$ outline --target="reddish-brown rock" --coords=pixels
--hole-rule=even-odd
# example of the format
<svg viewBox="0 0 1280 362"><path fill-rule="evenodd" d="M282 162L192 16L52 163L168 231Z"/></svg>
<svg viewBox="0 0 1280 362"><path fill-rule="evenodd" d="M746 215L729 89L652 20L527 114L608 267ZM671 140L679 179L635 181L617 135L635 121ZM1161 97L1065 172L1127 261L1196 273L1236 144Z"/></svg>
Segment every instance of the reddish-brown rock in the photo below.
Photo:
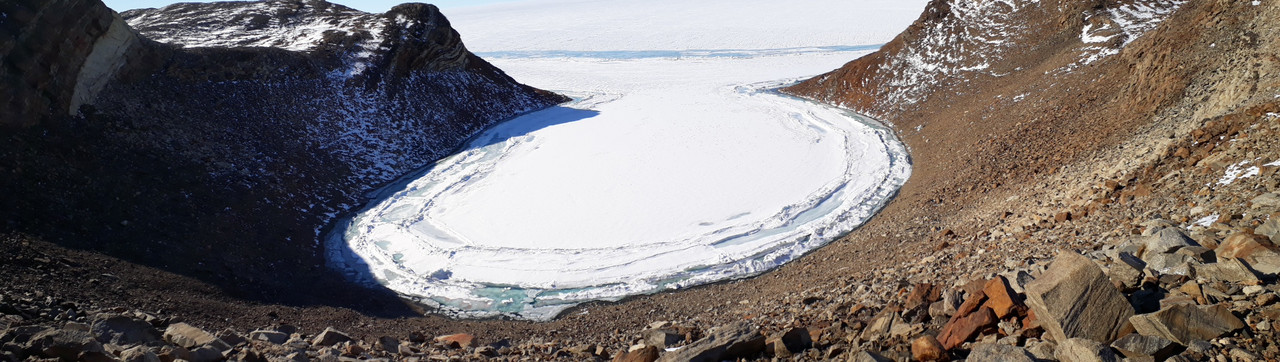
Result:
<svg viewBox="0 0 1280 362"><path fill-rule="evenodd" d="M926 335L913 340L911 349L914 360L921 361L946 361L950 358L942 345L934 336Z"/></svg>
<svg viewBox="0 0 1280 362"><path fill-rule="evenodd" d="M647 346L633 351L618 353L616 357L612 360L615 362L652 362L657 360L659 356L659 350L655 347L651 346Z"/></svg>
<svg viewBox="0 0 1280 362"><path fill-rule="evenodd" d="M999 320L995 315L990 308L983 307L979 311L960 318L954 318L945 325L938 337L939 341L946 350L952 349L977 336L982 330L995 325Z"/></svg>
<svg viewBox="0 0 1280 362"><path fill-rule="evenodd" d="M475 346L476 342L476 338L472 335L463 333L464 334L455 334L436 337L434 340L450 348L469 348Z"/></svg>
<svg viewBox="0 0 1280 362"><path fill-rule="evenodd" d="M1003 319L1011 314L1022 305L1021 298L1012 289L1005 278L1002 276L998 276L988 282L983 291L988 300L984 304L991 308L998 318Z"/></svg>

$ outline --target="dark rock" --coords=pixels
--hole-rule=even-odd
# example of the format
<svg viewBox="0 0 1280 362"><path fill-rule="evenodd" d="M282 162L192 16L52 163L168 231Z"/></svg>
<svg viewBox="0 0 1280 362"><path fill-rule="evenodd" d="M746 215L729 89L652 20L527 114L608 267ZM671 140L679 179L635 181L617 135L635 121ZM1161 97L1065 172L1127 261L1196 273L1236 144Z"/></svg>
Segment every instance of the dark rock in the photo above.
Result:
<svg viewBox="0 0 1280 362"><path fill-rule="evenodd" d="M1055 350L1055 357L1064 362L1116 362L1120 360L1111 349L1110 347L1091 339L1083 338L1072 338L1058 344Z"/></svg>
<svg viewBox="0 0 1280 362"><path fill-rule="evenodd" d="M65 360L76 360L81 358L82 354L100 354L105 351L100 343L88 332L74 330L56 329L47 329L31 337L27 344L27 348L37 352L44 356L58 358Z"/></svg>
<svg viewBox="0 0 1280 362"><path fill-rule="evenodd" d="M1161 337L1184 345L1199 340L1208 340L1238 329L1244 328L1245 324L1224 305L1200 306L1182 304L1168 307L1157 312L1132 316L1130 320L1137 332L1143 335Z"/></svg>
<svg viewBox="0 0 1280 362"><path fill-rule="evenodd" d="M240 334L230 329L225 329L218 333L216 337L233 346L239 345L247 342L246 338Z"/></svg>
<svg viewBox="0 0 1280 362"><path fill-rule="evenodd" d="M393 337L387 336L383 336L378 339L378 343L377 345L381 350L394 355L398 355L402 353L401 347L402 348L401 344L399 340Z"/></svg>
<svg viewBox="0 0 1280 362"><path fill-rule="evenodd" d="M891 362L894 360L884 357L877 353L869 351L862 351L853 355L849 360L849 362Z"/></svg>
<svg viewBox="0 0 1280 362"><path fill-rule="evenodd" d="M221 352L211 346L205 345L191 351L191 362L213 362L223 360L223 356Z"/></svg>
<svg viewBox="0 0 1280 362"><path fill-rule="evenodd" d="M746 321L740 321L712 330L708 336L690 344L677 351L663 355L659 360L666 361L696 361L717 362L724 359L751 358L760 354L765 346L765 338L758 331L756 327Z"/></svg>
<svg viewBox="0 0 1280 362"><path fill-rule="evenodd" d="M813 343L811 334L807 328L792 328L786 331L776 334L767 339L765 348L766 352L771 353L775 356L782 357L788 357L793 354L801 352L811 347Z"/></svg>
<svg viewBox="0 0 1280 362"><path fill-rule="evenodd" d="M1133 290L1140 287L1145 277L1145 273L1143 271L1146 266L1146 262L1127 252L1118 253L1117 262L1108 269L1108 275L1112 281L1127 290Z"/></svg>
<svg viewBox="0 0 1280 362"><path fill-rule="evenodd" d="M1064 252L1059 255L1046 272L1027 286L1027 303L1035 313L1040 324L1055 340L1064 341L1073 338L1087 338L1102 342L1114 341L1129 323L1128 318L1134 314L1134 309L1120 292L1111 284L1110 280L1092 260L1071 252Z"/></svg>
<svg viewBox="0 0 1280 362"><path fill-rule="evenodd" d="M684 335L677 332L677 331L666 329L651 329L642 332L642 339L646 345L653 346L664 349L672 347L684 341L685 339Z"/></svg>
<svg viewBox="0 0 1280 362"><path fill-rule="evenodd" d="M156 329L148 322L118 315L114 315L98 319L92 324L91 331L101 343L110 343L118 345L128 345L143 344L162 340L162 333Z"/></svg>
<svg viewBox="0 0 1280 362"><path fill-rule="evenodd" d="M931 304L939 300L941 296L941 289L929 283L922 283L915 285L904 306L906 309L910 310Z"/></svg>
<svg viewBox="0 0 1280 362"><path fill-rule="evenodd" d="M1132 333L1113 342L1111 346L1129 358L1151 357L1157 360L1164 360L1178 353L1180 348L1177 344L1167 339L1156 336L1144 336L1136 333Z"/></svg>
<svg viewBox="0 0 1280 362"><path fill-rule="evenodd" d="M1035 362L1034 357L1026 350L1020 347L1001 344L982 343L974 345L966 361L977 362Z"/></svg>

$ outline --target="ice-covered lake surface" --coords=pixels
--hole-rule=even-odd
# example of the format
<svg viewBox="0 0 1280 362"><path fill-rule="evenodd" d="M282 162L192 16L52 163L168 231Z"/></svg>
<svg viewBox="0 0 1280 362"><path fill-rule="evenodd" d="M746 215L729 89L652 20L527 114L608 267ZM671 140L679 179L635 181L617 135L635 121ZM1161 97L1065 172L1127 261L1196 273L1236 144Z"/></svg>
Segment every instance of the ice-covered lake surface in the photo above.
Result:
<svg viewBox="0 0 1280 362"><path fill-rule="evenodd" d="M538 320L553 318L568 307L590 300L609 300L758 274L795 259L858 227L889 201L911 173L906 149L887 128L858 114L779 94L775 88L830 70L875 49L876 45L827 43L852 32L868 41L886 41L912 21L925 2L865 2L861 11L834 18L824 6L844 7L843 2L800 1L786 4L788 13L806 10L820 15L812 37L804 38L804 24L793 21L763 23L777 4L750 0L669 1L575 1L541 0L494 5L449 15L472 49L523 83L573 96L575 101L505 122L480 134L456 154L379 191L367 207L337 227L328 239L329 261L359 281L378 284L437 307L444 313L465 317L506 316ZM669 24L692 35L650 39L665 30L642 31L653 24ZM563 38L593 27L606 35L576 34L586 41ZM858 19L873 23L873 31L859 32ZM469 38L468 29L481 29L479 41ZM569 32L545 31L554 26L564 26ZM681 22L688 19L705 19L700 25Z"/></svg>

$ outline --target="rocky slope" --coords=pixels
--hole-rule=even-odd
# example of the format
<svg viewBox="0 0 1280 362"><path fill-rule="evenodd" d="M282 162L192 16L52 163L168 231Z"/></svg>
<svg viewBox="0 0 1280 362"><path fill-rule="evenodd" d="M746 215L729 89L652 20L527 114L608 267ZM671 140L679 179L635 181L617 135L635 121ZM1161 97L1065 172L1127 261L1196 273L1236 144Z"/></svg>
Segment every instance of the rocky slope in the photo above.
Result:
<svg viewBox="0 0 1280 362"><path fill-rule="evenodd" d="M359 288L341 288L351 299L331 302L330 291L315 291L316 285L345 285L325 270L317 238L335 215L363 202L362 194L449 153L478 131L497 122L564 101L564 97L524 86L466 50L457 34L434 5L405 4L383 14L368 14L322 1L285 1L184 4L117 14L96 1L6 2L0 19L4 19L3 77L8 98L0 156L0 188L13 191L0 202L6 233L106 254L200 279L240 297L279 303L369 303ZM409 312L398 300L384 295L392 313Z"/></svg>
<svg viewBox="0 0 1280 362"><path fill-rule="evenodd" d="M856 109L888 119L912 150L915 170L911 181L878 217L843 239L762 277L581 307L552 322L453 321L436 317L394 319L323 306L286 306L246 302L186 278L114 261L95 254L57 248L21 235L0 239L11 258L0 269L20 281L0 299L0 311L10 325L0 342L11 356L60 356L52 341L84 341L76 352L96 356L95 342L112 356L171 356L203 350L209 358L324 359L341 358L599 360L625 361L750 359L833 360L1169 360L1260 361L1280 358L1275 325L1280 319L1280 250L1276 247L1280 118L1279 3L1268 1L983 1L937 0L914 26L878 52L786 91ZM157 341L140 350L96 325L117 315L149 323ZM231 329L193 343L179 336L193 331L177 323L183 321L208 330ZM148 296L126 300L112 295L124 292ZM325 326L349 332L347 342Z"/></svg>

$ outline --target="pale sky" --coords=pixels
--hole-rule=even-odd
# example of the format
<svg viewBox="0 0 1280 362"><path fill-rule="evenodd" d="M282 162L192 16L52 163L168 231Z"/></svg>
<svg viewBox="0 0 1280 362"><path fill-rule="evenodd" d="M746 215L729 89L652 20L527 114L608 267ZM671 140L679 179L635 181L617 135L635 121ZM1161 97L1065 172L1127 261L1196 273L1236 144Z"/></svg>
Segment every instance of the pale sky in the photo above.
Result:
<svg viewBox="0 0 1280 362"><path fill-rule="evenodd" d="M409 2L424 2L434 4L443 9L456 8L489 4L503 2L518 1L516 0L431 0L421 1L399 0L329 0L330 2L340 4L367 12L382 13L399 4ZM183 1L161 0L104 0L105 4L114 10L119 11L142 8L156 8L179 2L211 2L190 0Z"/></svg>

